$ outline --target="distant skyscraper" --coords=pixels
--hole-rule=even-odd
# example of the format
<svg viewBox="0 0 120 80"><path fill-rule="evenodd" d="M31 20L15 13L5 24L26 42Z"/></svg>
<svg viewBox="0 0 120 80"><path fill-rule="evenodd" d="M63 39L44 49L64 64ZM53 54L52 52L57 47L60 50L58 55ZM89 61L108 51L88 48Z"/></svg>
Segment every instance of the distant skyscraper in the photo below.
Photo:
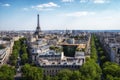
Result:
<svg viewBox="0 0 120 80"><path fill-rule="evenodd" d="M39 22L39 13L37 16L37 27L35 32L36 33L34 34L39 36L41 32L41 30Z"/></svg>

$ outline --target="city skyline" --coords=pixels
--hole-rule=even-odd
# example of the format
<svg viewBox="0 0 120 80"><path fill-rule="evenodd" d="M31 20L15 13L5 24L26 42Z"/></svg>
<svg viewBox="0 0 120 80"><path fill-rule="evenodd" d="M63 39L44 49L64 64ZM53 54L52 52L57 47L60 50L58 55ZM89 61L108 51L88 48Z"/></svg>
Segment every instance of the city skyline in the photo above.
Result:
<svg viewBox="0 0 120 80"><path fill-rule="evenodd" d="M40 14L40 22L41 30L63 30L67 29L72 30L72 29L77 30L120 30L120 26L119 28L120 22L119 24L120 18L120 8L119 10L120 5L120 1L118 0L116 0L116 2L112 0L0 0L0 30L35 30L37 25L37 19L36 15L39 14Z"/></svg>

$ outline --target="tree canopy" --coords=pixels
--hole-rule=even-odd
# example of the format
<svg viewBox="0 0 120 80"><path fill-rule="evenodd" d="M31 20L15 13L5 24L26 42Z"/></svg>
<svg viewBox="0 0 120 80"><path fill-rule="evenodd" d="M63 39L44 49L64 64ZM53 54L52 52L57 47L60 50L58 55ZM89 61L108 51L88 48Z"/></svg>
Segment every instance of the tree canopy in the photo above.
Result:
<svg viewBox="0 0 120 80"><path fill-rule="evenodd" d="M109 80L120 80L120 66L118 64L110 62L106 62L105 64L104 62L103 69L103 73L105 78Z"/></svg>
<svg viewBox="0 0 120 80"><path fill-rule="evenodd" d="M0 80L14 80L15 70L15 69L7 65L4 65L0 67Z"/></svg>
<svg viewBox="0 0 120 80"><path fill-rule="evenodd" d="M42 69L38 67L32 66L29 64L25 64L22 68L23 75L22 73L23 77L23 79L28 80L43 80L43 70Z"/></svg>
<svg viewBox="0 0 120 80"><path fill-rule="evenodd" d="M81 74L82 78L82 80L101 80L101 76L102 72L100 66L92 59L88 59L90 60L86 61L85 65L84 63L83 65L80 69Z"/></svg>

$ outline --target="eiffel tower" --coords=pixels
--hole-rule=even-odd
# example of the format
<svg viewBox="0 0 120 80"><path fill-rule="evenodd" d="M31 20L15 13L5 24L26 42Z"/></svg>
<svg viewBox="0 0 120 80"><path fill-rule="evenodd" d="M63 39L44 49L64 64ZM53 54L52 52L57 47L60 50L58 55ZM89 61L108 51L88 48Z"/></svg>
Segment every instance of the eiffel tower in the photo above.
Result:
<svg viewBox="0 0 120 80"><path fill-rule="evenodd" d="M37 25L35 33L35 35L38 35L39 36L42 31L41 30L39 22L39 13L37 16Z"/></svg>

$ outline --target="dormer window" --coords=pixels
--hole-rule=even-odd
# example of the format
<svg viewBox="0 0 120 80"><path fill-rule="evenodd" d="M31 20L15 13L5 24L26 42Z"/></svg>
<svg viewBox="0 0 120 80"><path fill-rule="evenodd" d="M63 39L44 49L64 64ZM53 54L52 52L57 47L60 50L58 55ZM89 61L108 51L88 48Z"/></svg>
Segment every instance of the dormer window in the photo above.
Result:
<svg viewBox="0 0 120 80"><path fill-rule="evenodd" d="M43 65L46 65L46 63L43 63Z"/></svg>
<svg viewBox="0 0 120 80"><path fill-rule="evenodd" d="M55 64L55 62L51 63L54 64Z"/></svg>
<svg viewBox="0 0 120 80"><path fill-rule="evenodd" d="M60 62L57 63L60 64Z"/></svg>

